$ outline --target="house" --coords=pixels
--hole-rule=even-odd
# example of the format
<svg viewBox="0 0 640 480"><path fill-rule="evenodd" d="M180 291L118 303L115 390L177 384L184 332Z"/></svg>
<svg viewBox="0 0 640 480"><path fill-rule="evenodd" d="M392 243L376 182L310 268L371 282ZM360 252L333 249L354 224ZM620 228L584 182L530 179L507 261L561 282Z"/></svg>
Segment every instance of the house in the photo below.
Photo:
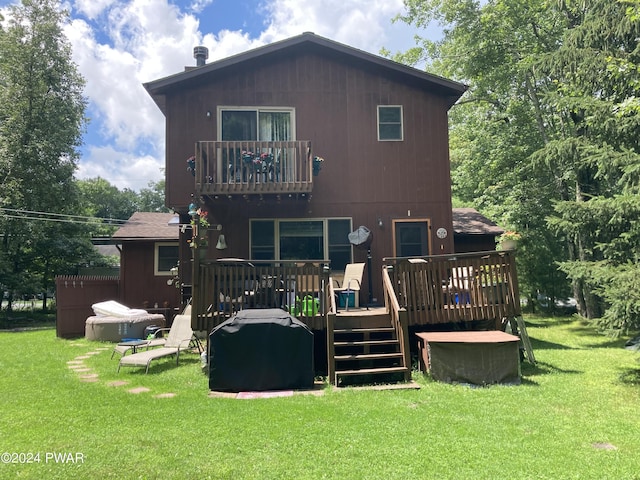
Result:
<svg viewBox="0 0 640 480"><path fill-rule="evenodd" d="M495 250L496 246L496 237L504 233L503 229L473 208L456 208L452 209L453 219L454 245L455 253L462 253L488 251Z"/></svg>
<svg viewBox="0 0 640 480"><path fill-rule="evenodd" d="M178 265L179 228L176 215L169 213L135 212L112 236L112 241L121 251L121 262L119 286L120 295L119 302L133 308L144 308L151 311L155 309L178 308L181 304L180 292L173 283L174 275L171 270Z"/></svg>
<svg viewBox="0 0 640 480"><path fill-rule="evenodd" d="M207 258L234 257L261 260L329 260L332 272L341 272L348 263L366 261L368 249L356 247L348 241L348 234L363 225L372 233L370 273L365 276L365 289L371 288L373 302L382 301L382 258L454 253L451 199L447 112L465 91L466 86L309 33L304 34L207 64L205 47L194 48L197 65L177 74L144 84L146 89L166 117L166 205L180 214L181 223L189 223L188 209L192 201L206 212L210 225ZM180 235L181 260L189 260L190 229ZM221 246L220 235L224 236L226 249L215 249Z"/></svg>
<svg viewBox="0 0 640 480"><path fill-rule="evenodd" d="M144 85L166 118L166 206L179 214L179 223L190 227L179 230L180 282L192 291L192 328L207 332L243 308L286 308L314 331L316 365L337 385L349 376L398 375L410 379L412 332L424 328L481 324L499 329L504 319L519 315L518 291L513 251L495 252L495 227L469 211L459 211L456 225L452 208L447 113L465 91L466 86L309 33L304 34L207 64L207 49L195 47L196 66ZM359 299L368 309L360 316L338 311L333 281L352 263L367 264ZM456 253L457 239L464 250L478 248L494 250L480 254Z"/></svg>

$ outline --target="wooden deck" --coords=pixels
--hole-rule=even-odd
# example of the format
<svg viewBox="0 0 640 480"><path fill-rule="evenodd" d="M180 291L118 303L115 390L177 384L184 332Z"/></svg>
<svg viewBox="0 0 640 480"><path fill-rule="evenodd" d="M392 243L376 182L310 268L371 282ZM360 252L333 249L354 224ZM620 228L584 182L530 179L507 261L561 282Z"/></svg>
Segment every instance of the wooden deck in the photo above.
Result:
<svg viewBox="0 0 640 480"><path fill-rule="evenodd" d="M501 330L504 321L521 315L514 251L490 251L468 254L432 256L416 258L385 258L385 268L389 273L393 290L401 308L406 309L409 326L413 326L483 321L493 321L495 330Z"/></svg>
<svg viewBox="0 0 640 480"><path fill-rule="evenodd" d="M225 262L194 260L192 324L194 330L209 331L240 310L247 308L282 308L290 312L315 332L324 332L326 338L329 378L338 383L338 376L363 375L395 371L407 376L411 370L409 328L440 325L481 322L495 330L502 330L506 322L521 315L514 252L506 251L413 258L386 258L383 272L384 307L337 309L329 261L310 262L298 261L253 261ZM376 360L395 358L393 365L371 369L367 368L336 370L336 362L345 361L344 353L336 352L336 335L363 335L362 346L369 346L372 329L378 334L390 332L389 340L393 340L393 351L376 352ZM357 358L364 365L372 360L367 352L361 352Z"/></svg>

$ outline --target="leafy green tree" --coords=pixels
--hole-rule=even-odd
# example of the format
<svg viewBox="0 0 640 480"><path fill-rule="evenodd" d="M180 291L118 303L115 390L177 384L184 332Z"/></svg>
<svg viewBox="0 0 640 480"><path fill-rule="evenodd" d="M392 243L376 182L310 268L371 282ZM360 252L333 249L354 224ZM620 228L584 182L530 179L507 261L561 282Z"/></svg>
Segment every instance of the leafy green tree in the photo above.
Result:
<svg viewBox="0 0 640 480"><path fill-rule="evenodd" d="M169 209L165 205L165 180L161 180L157 182L149 182L148 187L140 190L139 195L139 210L145 212L169 212Z"/></svg>
<svg viewBox="0 0 640 480"><path fill-rule="evenodd" d="M140 204L140 197L135 191L128 189L120 190L103 178L98 178L75 181L83 199L82 214L95 219L91 224L91 237L107 237L113 234L122 223L128 219L134 212L139 210Z"/></svg>
<svg viewBox="0 0 640 480"><path fill-rule="evenodd" d="M638 292L628 288L635 284L628 282L627 269L640 267L640 243L637 232L640 215L640 198L638 188L640 118L637 99L640 92L639 47L640 23L629 15L629 2L596 0L584 4L559 0L559 11L567 18L568 26L559 49L542 57L534 65L541 74L554 79L554 88L546 91L545 100L554 111L553 117L558 126L556 134L535 156L537 163L549 165L556 173L555 178L561 194L549 223L555 231L566 239L568 255L560 267L573 280L574 292L582 311L590 318L599 318L600 326L617 331L640 328ZM621 299L618 292L621 287L627 289L626 299Z"/></svg>
<svg viewBox="0 0 640 480"><path fill-rule="evenodd" d="M568 275L581 313L592 319L604 315L602 322L616 328L637 328L639 305L632 300L638 291L621 301L628 269L638 268L638 158L638 1L613 0L491 0L481 3L471 0L406 0L407 13L399 18L422 28L435 20L444 26L444 37L436 42L418 37L418 47L396 57L407 62L426 61L429 70L470 84L468 94L452 110L451 138L454 194L510 228L524 234L518 257L520 274L531 298L537 290L563 292L564 275Z"/></svg>
<svg viewBox="0 0 640 480"><path fill-rule="evenodd" d="M444 36L436 41L418 37L418 47L396 57L402 61L427 61L427 70L469 84L469 91L451 111L451 148L453 192L460 200L475 207L510 230L522 233L518 256L521 290L533 303L539 291L559 296L567 293L564 276L557 271L555 256L564 246L546 228L545 217L551 212L555 193L550 171L539 169L531 163L530 156L544 145L547 133L536 111L536 94L537 79L532 76L530 66L537 53L553 50L559 43L564 28L538 0L489 1L482 5L474 1L444 0L406 0L407 14L399 18L420 27L426 27L434 21L442 25Z"/></svg>
<svg viewBox="0 0 640 480"><path fill-rule="evenodd" d="M52 0L23 0L21 4L11 7L6 29L0 31L0 149L0 230L2 234L0 249L0 284L11 293L20 291L29 282L42 288L42 271L37 268L43 264L49 239L68 234L63 227L64 223L29 218L31 212L49 212L61 214L73 214L77 212L78 199L73 177L85 121L84 113L86 103L82 93L84 82L72 61L70 47L62 32L62 26L68 17L60 8L59 2Z"/></svg>

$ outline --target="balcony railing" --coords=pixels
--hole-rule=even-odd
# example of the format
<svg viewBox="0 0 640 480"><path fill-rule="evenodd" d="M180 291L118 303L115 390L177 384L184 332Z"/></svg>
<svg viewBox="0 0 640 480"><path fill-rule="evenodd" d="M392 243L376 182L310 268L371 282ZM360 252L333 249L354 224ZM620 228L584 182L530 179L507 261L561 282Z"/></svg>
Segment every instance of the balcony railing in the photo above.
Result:
<svg viewBox="0 0 640 480"><path fill-rule="evenodd" d="M227 195L256 193L261 194L269 193L273 194L308 193L312 191L313 181L313 162L311 152L311 143L307 141L283 141L279 142L245 141L201 141L196 144L195 166L196 190L201 195L223 194Z"/></svg>

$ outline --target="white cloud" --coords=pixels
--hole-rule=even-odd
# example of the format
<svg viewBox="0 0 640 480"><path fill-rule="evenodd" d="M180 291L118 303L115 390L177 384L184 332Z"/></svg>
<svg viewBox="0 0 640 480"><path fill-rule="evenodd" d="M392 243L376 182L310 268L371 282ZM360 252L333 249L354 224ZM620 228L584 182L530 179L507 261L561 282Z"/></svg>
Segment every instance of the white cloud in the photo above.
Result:
<svg viewBox="0 0 640 480"><path fill-rule="evenodd" d="M378 53L381 47L413 40L400 24L392 25L391 18L405 9L402 0L322 0L315 2L306 2L302 8L299 0L270 0L265 6L271 17L271 21L263 36L266 41L289 37L308 31L321 35L348 45L374 53ZM399 35L407 38L393 38Z"/></svg>
<svg viewBox="0 0 640 480"><path fill-rule="evenodd" d="M193 0L189 8L195 13L199 13L201 12L214 1L212 0Z"/></svg>
<svg viewBox="0 0 640 480"><path fill-rule="evenodd" d="M85 15L90 19L95 19L106 9L116 2L118 0L75 0L73 7L78 11Z"/></svg>
<svg viewBox="0 0 640 480"><path fill-rule="evenodd" d="M139 155L126 151L117 150L111 147L91 147L88 152L88 156L81 161L76 174L76 178L84 179L100 177L105 179L120 189L128 188L134 190L147 187L150 181L156 182L162 179L164 175L163 171L164 163L159 164L158 159L150 155Z"/></svg>

